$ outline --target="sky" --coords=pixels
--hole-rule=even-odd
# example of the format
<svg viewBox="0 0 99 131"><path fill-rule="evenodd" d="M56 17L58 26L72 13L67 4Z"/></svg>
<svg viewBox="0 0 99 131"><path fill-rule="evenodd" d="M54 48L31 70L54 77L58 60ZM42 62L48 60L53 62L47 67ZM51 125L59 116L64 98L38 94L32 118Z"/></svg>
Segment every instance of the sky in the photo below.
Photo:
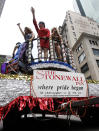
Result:
<svg viewBox="0 0 99 131"><path fill-rule="evenodd" d="M6 0L5 4L0 20L0 54L3 55L12 55L13 49L16 43L19 42L24 42L24 39L21 33L18 28L17 23L21 23L21 26L24 31L24 27L26 26L31 28L35 35L36 38L37 34L34 27L32 19L31 7L32 5L35 9L35 13L37 21L37 22L42 21L44 21L47 28L51 30L53 27L57 27L62 26L64 20L66 15L66 11L70 10L73 11L74 11L73 6L73 0ZM34 45L32 53L35 59L36 56L37 58L37 42L34 42Z"/></svg>

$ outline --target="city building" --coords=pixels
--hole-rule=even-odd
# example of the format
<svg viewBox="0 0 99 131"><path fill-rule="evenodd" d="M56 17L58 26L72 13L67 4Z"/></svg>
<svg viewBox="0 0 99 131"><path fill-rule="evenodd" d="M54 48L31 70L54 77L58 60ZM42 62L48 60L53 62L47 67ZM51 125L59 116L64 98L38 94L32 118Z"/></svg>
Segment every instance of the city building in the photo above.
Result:
<svg viewBox="0 0 99 131"><path fill-rule="evenodd" d="M5 0L0 0L0 17L2 13L2 12L5 2Z"/></svg>
<svg viewBox="0 0 99 131"><path fill-rule="evenodd" d="M75 11L78 13L79 12L82 16L89 17L93 19L99 23L99 0L74 0L73 2Z"/></svg>
<svg viewBox="0 0 99 131"><path fill-rule="evenodd" d="M99 81L99 37L97 36L85 33L82 33L78 40L76 42L72 49L73 51L75 63L76 63L77 71L80 72L84 73L86 79L90 79Z"/></svg>
<svg viewBox="0 0 99 131"><path fill-rule="evenodd" d="M72 48L82 33L84 32L92 35L99 36L99 24L95 21L87 17L84 17L82 16L78 13L76 13L72 11L68 11L67 13L66 11L66 16L64 20L63 24L61 28L61 33L64 43L66 43L67 46L68 44L70 48Z"/></svg>

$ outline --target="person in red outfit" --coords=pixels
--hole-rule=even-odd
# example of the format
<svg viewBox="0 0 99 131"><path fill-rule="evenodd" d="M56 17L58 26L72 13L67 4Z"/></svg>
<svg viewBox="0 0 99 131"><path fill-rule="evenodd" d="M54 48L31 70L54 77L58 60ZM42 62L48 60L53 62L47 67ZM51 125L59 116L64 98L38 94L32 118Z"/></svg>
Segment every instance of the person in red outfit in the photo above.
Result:
<svg viewBox="0 0 99 131"><path fill-rule="evenodd" d="M35 16L35 10L32 6L31 8L31 10L33 17L33 23L38 34L38 36L40 39L40 43L41 51L44 51L44 60L46 61L48 57L49 43L50 31L49 30L45 28L45 23L43 22L39 22L39 26L38 28L37 22Z"/></svg>

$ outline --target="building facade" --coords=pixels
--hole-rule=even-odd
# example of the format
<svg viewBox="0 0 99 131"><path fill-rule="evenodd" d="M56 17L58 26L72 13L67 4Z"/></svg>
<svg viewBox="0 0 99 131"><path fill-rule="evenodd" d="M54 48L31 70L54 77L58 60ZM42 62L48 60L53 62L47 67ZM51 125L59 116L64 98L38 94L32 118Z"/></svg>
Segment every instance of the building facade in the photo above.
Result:
<svg viewBox="0 0 99 131"><path fill-rule="evenodd" d="M84 73L86 79L90 79L99 81L99 37L94 35L91 35L86 33L82 33L82 34L79 38L75 44L72 49L73 51L75 63L76 63L77 71L80 72Z"/></svg>
<svg viewBox="0 0 99 131"><path fill-rule="evenodd" d="M99 0L75 0L73 1L74 5L74 8L76 12L81 12L79 13L83 16L89 17L93 19L99 23Z"/></svg>
<svg viewBox="0 0 99 131"><path fill-rule="evenodd" d="M0 0L0 16L1 16L4 5L6 0Z"/></svg>
<svg viewBox="0 0 99 131"><path fill-rule="evenodd" d="M63 39L64 42L69 45L70 48L72 48L82 33L84 32L92 35L99 36L99 24L93 20L87 17L84 17L82 16L78 13L76 13L72 11L68 11L67 13L66 11L66 16L63 23L62 27L61 32Z"/></svg>

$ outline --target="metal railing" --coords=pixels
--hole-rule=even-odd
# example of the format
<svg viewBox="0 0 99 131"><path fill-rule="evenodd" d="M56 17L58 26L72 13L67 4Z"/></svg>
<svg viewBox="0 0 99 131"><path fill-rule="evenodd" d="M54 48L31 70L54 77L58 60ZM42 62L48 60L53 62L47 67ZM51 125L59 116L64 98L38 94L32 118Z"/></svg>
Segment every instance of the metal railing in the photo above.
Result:
<svg viewBox="0 0 99 131"><path fill-rule="evenodd" d="M69 64L73 67L76 68L75 63L74 65L74 60L73 56L72 51L68 46L64 46L66 45L62 42L64 41L61 41L61 45L60 46L61 50L61 54L62 58L61 60L59 59L58 58L56 54L54 41L51 39L51 38L50 36L49 41L50 46L48 54L47 61L61 61ZM34 58L33 61L35 62L36 61L41 62L42 61L46 61L44 60L45 58L46 57L42 57L42 51L40 45L40 39L42 39L38 37L38 38L33 39L33 41L37 40L37 44L38 54L38 58ZM31 57L32 51L31 44L29 41L29 46L27 47L29 47L28 51L29 49L28 56L28 63L29 63L33 62L31 61Z"/></svg>

